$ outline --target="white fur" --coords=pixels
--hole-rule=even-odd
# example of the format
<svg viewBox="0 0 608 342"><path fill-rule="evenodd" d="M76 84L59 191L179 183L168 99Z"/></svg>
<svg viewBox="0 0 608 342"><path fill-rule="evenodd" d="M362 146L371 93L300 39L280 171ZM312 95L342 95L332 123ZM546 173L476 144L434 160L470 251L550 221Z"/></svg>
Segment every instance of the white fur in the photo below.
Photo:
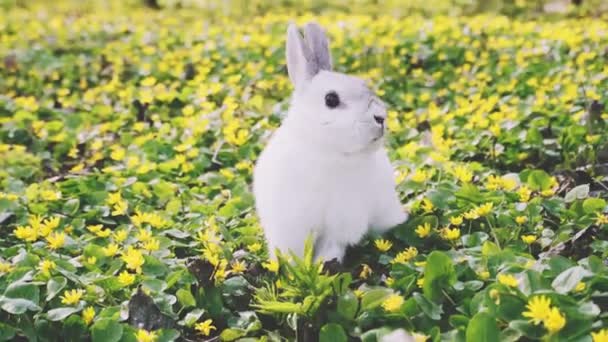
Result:
<svg viewBox="0 0 608 342"><path fill-rule="evenodd" d="M407 216L402 207L394 187L393 169L383 145L384 127L374 120L374 116L386 117L384 105L375 97L361 79L319 68L310 56L320 52L298 50L307 48L303 41L292 41L301 37L295 35L291 26L288 38L287 51L290 76L296 87L287 116L272 137L256 163L253 188L258 216L264 229L271 255L276 247L285 252L290 250L299 255L303 255L304 241L312 231L315 238L315 255L325 260L342 259L347 245L356 244L371 229L382 232L406 220ZM343 106L331 109L325 105L325 95L330 91L338 92Z"/></svg>

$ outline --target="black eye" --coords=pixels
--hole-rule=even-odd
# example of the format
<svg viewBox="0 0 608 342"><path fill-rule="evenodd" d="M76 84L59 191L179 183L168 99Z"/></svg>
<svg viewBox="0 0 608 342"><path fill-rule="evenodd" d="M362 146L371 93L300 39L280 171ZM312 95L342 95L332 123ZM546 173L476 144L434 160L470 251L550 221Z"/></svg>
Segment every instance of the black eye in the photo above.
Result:
<svg viewBox="0 0 608 342"><path fill-rule="evenodd" d="M340 103L340 99L337 93L333 91L329 91L325 96L325 103L327 107L332 108L336 108Z"/></svg>

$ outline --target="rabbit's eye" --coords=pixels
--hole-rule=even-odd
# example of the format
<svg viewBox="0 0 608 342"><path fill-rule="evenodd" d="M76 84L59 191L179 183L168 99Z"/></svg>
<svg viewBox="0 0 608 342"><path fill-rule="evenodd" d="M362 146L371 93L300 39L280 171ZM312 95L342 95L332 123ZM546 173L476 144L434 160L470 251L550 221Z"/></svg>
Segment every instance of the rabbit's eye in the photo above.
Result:
<svg viewBox="0 0 608 342"><path fill-rule="evenodd" d="M338 95L335 91L329 91L325 96L325 103L327 107L332 108L336 108L340 103L340 99Z"/></svg>

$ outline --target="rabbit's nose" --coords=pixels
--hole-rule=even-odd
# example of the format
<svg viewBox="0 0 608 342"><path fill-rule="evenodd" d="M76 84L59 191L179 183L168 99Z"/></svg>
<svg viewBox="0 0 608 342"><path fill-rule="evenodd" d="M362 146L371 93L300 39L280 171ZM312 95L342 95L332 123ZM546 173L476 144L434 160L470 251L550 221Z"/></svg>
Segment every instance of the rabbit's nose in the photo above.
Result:
<svg viewBox="0 0 608 342"><path fill-rule="evenodd" d="M374 118L375 122L379 124L379 125L383 125L383 124L385 120L386 119L382 116L380 116L374 115Z"/></svg>

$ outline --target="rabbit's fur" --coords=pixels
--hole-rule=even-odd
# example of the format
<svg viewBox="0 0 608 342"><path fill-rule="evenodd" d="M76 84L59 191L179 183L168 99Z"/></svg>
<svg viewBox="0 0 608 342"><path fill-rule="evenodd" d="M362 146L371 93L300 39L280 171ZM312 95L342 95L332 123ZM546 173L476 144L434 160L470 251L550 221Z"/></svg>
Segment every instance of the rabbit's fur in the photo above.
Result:
<svg viewBox="0 0 608 342"><path fill-rule="evenodd" d="M371 229L382 232L405 221L407 217L395 191L394 172L383 145L385 106L359 78L331 71L332 64L326 36L318 25L310 23L305 26L305 41L294 24L288 26L286 52L289 76L295 87L287 116L273 135L256 163L253 187L257 210L271 253L277 248L284 252L290 250L299 255L303 254L304 242L312 231L315 239L315 256L327 261L336 258L341 261L348 245L357 243ZM338 95L339 105L332 109L327 98L330 91Z"/></svg>

